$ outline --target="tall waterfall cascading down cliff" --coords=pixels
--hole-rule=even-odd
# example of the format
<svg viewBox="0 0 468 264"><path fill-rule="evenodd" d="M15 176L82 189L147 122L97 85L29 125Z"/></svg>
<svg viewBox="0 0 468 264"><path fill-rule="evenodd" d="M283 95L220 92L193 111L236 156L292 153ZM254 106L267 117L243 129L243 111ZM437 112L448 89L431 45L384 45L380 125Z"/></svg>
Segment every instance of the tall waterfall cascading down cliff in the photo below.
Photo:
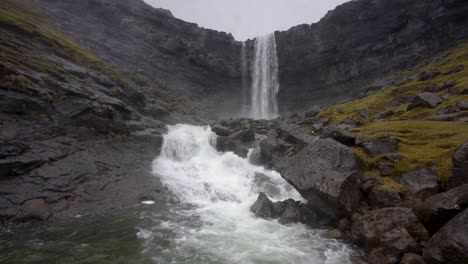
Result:
<svg viewBox="0 0 468 264"><path fill-rule="evenodd" d="M252 71L251 102L250 117L256 119L272 119L278 116L278 107L277 96L280 86L278 76L278 59L277 55L275 34L273 33L267 35L255 38L254 55L252 66Z"/></svg>
<svg viewBox="0 0 468 264"><path fill-rule="evenodd" d="M226 263L351 263L350 259L354 253L351 248L339 241L321 238L320 231L311 229L301 224L283 225L276 221L257 218L249 209L255 201L259 192L266 192L274 201L289 198L301 200L300 196L278 173L250 163L248 159L242 158L231 152L223 153L217 151L213 146L216 142L216 136L209 127L201 127L186 125L169 126L168 132L165 136L161 154L154 163L153 171L161 176L162 181L177 197L181 202L180 207L173 211L182 217L174 217L163 224L162 228L166 227L176 234L172 241L172 250L162 252L158 259L163 263ZM148 231L143 230L139 233L142 238L151 239Z"/></svg>

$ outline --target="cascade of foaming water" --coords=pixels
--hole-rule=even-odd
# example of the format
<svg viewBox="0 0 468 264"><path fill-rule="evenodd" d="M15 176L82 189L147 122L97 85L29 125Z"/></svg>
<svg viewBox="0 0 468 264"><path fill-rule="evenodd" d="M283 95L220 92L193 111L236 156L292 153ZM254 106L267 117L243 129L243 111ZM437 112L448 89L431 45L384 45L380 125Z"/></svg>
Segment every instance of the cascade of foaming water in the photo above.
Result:
<svg viewBox="0 0 468 264"><path fill-rule="evenodd" d="M251 109L250 117L257 119L271 119L278 116L278 111L277 94L279 91L278 68L278 60L277 56L275 34L273 33L267 35L255 38L254 55L254 60L252 66Z"/></svg>
<svg viewBox="0 0 468 264"><path fill-rule="evenodd" d="M345 245L336 241L321 238L319 231L309 229L303 225L281 225L277 221L260 219L254 216L249 209L256 199L259 192L264 191L274 200L281 200L289 198L300 200L300 195L283 180L280 174L249 163L248 159L241 158L233 153L220 153L213 147L216 143L216 136L209 127L199 127L187 125L170 126L165 136L161 154L155 161L153 169L160 177L162 181L178 198L182 203L192 205L178 211L182 220L169 220L161 225L164 230L155 232L155 240L161 239L156 235L160 232L173 232L176 236L172 242L172 250L162 251L158 259L163 263L326 263L351 263L350 258L353 254L352 250ZM141 230L140 237L151 240L151 235L143 235L147 231ZM250 156L255 154L251 151Z"/></svg>

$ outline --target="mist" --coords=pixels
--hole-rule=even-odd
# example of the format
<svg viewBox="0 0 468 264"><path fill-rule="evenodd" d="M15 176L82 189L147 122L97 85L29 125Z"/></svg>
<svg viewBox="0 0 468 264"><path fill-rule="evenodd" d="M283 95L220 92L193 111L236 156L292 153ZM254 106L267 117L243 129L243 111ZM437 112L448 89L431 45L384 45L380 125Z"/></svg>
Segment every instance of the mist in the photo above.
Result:
<svg viewBox="0 0 468 264"><path fill-rule="evenodd" d="M333 9L338 5L348 1L344 0L293 0L289 1L283 0L238 0L234 1L230 0L144 0L149 4L153 6L168 9L177 17L184 20L195 23L203 27L231 33L238 40L244 40L267 34L276 30L286 30L291 27L300 24L309 24L319 21L328 11Z"/></svg>

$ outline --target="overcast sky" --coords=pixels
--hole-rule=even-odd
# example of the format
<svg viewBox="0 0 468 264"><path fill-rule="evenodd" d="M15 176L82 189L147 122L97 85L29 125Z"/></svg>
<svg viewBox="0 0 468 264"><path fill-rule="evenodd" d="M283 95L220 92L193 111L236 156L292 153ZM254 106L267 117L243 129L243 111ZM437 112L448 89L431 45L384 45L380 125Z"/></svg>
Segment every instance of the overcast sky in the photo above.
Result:
<svg viewBox="0 0 468 264"><path fill-rule="evenodd" d="M338 5L348 0L144 0L148 3L156 7L160 7L168 9L177 17L187 21L196 23L203 27L232 33L237 40L243 40L272 32L276 30L285 30L291 27L299 24L316 22L326 14L328 10L332 10Z"/></svg>

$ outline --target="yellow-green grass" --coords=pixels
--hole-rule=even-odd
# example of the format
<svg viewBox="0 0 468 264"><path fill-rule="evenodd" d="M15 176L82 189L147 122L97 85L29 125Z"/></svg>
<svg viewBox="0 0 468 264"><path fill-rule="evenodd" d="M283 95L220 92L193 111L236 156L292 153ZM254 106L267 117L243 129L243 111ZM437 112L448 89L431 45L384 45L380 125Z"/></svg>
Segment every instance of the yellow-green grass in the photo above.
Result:
<svg viewBox="0 0 468 264"><path fill-rule="evenodd" d="M0 7L0 32L4 37L0 42L0 56L1 62L11 64L22 70L26 70L31 69L40 72L44 72L59 75L63 72L62 65L54 61L42 57L14 40L23 37L24 42L30 42L34 48L47 49L48 52L70 60L80 65L88 67L98 71L110 77L121 85L127 85L127 81L118 73L92 54L79 46L76 42L56 29L50 22L39 13L35 11L33 7L21 0L2 0Z"/></svg>
<svg viewBox="0 0 468 264"><path fill-rule="evenodd" d="M363 135L367 141L379 138L391 136L395 137L399 139L398 149L397 153L403 156L403 159L395 165L394 176L419 169L434 166L437 168L438 174L441 181L446 182L451 175L453 166L452 157L457 148L468 141L468 123L462 122L447 122L406 120L402 121L374 122L352 130L353 133ZM355 153L363 160L364 169L368 171L372 171L376 169L376 165L383 157L370 158L361 148L355 148Z"/></svg>
<svg viewBox="0 0 468 264"><path fill-rule="evenodd" d="M329 117L332 123L338 123L347 118L360 120L364 123L370 123L374 119L376 115L386 110L393 110L396 114L386 119L389 120L420 120L436 114L438 109L443 108L453 109L459 102L468 101L468 95L452 95L436 108L416 108L410 111L406 111L408 103L394 106L388 106L388 103L392 102L397 94L400 98L411 98L419 93L423 92L425 88L431 85L437 85L442 86L445 82L456 81L455 89L461 90L468 87L468 43L464 43L444 53L421 64L413 70L400 73L400 79L395 82L396 84L374 94L361 99L348 102L333 106L321 113L321 116ZM460 65L465 65L465 70L452 74L442 74L432 79L424 81L420 81L416 78L408 82L402 81L411 76L416 76L423 71L432 70L436 70L444 73ZM360 117L359 112L365 108L369 108L369 118L364 118ZM439 95L445 95L448 91L442 90Z"/></svg>

